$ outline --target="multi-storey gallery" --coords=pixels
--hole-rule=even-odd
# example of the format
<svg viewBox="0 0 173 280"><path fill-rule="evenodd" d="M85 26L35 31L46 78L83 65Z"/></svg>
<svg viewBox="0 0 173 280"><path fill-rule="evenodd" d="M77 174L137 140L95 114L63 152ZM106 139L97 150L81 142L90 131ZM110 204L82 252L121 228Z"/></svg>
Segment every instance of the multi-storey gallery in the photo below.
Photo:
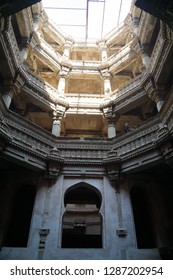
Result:
<svg viewBox="0 0 173 280"><path fill-rule="evenodd" d="M13 3L6 5L3 0L0 9L0 225L0 259L93 259L173 259L173 251L173 124L173 30L170 22L159 17L159 13L153 14L143 10L133 0L129 12L123 23L102 38L94 41L79 41L59 30L48 17L40 1L23 1L28 5L22 6Z"/></svg>

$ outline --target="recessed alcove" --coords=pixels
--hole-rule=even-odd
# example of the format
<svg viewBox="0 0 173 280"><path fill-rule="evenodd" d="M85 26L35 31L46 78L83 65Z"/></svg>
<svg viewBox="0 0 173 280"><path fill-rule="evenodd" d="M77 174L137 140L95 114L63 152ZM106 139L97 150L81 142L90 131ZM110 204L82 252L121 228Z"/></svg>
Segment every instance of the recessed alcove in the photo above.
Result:
<svg viewBox="0 0 173 280"><path fill-rule="evenodd" d="M100 213L101 201L101 194L92 186L87 184L81 183L74 186L69 189L65 194L64 198L65 210L62 221L62 248L102 248L102 217Z"/></svg>
<svg viewBox="0 0 173 280"><path fill-rule="evenodd" d="M145 192L141 188L134 186L131 190L131 199L134 217L135 227L136 231L137 245L139 249L154 248L155 246L151 217L151 212L149 208L147 196Z"/></svg>
<svg viewBox="0 0 173 280"><path fill-rule="evenodd" d="M6 236L4 244L5 247L27 247L28 238L29 234L30 226L32 215L33 207L36 193L36 189L34 186L30 185L23 185L17 189L13 199L13 204L11 208L11 215L9 221L9 225L7 229Z"/></svg>

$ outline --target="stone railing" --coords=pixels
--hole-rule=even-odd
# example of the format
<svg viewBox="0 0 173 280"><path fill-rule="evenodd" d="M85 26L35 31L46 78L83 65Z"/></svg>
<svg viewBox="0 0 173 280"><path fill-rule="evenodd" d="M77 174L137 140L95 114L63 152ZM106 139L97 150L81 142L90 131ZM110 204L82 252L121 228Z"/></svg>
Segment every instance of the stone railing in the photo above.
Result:
<svg viewBox="0 0 173 280"><path fill-rule="evenodd" d="M122 160L126 160L127 159L132 158L138 155L143 154L155 148L155 142L157 141L158 137L157 133L160 128L160 121L158 118L154 118L138 127L132 131L122 135L114 139L113 150L114 148L117 152L118 156L120 156Z"/></svg>
<svg viewBox="0 0 173 280"><path fill-rule="evenodd" d="M19 69L19 72L24 79L25 81L25 83L22 89L23 91L27 91L27 94L31 94L30 95L43 103L48 105L48 109L49 108L52 106L54 107L52 103L57 103L63 105L67 107L68 105L68 103L66 99L62 97L60 97L57 90L48 83L44 81L36 75L31 71L25 67Z"/></svg>
<svg viewBox="0 0 173 280"><path fill-rule="evenodd" d="M98 61L93 61L77 60L70 60L69 62L73 68L81 69L79 68L85 69L85 68L89 70L91 69L96 71L100 65L102 63Z"/></svg>
<svg viewBox="0 0 173 280"><path fill-rule="evenodd" d="M7 60L11 70L13 77L17 68L18 69L20 67L21 63L20 55L18 46L14 32L12 26L10 17L9 17L5 19L4 28L2 31L1 36L1 40L3 41L4 51L5 55L6 53Z"/></svg>
<svg viewBox="0 0 173 280"><path fill-rule="evenodd" d="M102 108L106 107L107 106L114 106L114 111L118 113L121 112L121 113L127 110L129 106L129 103L133 108L133 104L139 104L144 101L147 97L147 94L143 87L143 85L146 81L148 78L148 74L149 73L145 72L125 84L113 92L109 99L102 102L101 107Z"/></svg>
<svg viewBox="0 0 173 280"><path fill-rule="evenodd" d="M59 72L61 68L61 66L59 62L55 59L51 57L50 53L44 50L45 49L38 45L36 45L33 51L34 55L39 59L42 61L44 61L45 64L54 71L57 72Z"/></svg>
<svg viewBox="0 0 173 280"><path fill-rule="evenodd" d="M61 64L62 62L62 56L51 47L45 40L40 37L39 38L40 42L40 46L48 55L49 53L49 56L55 60L58 64Z"/></svg>
<svg viewBox="0 0 173 280"><path fill-rule="evenodd" d="M160 68L162 64L161 61L163 58L165 52L167 52L166 48L167 42L166 38L164 38L162 29L163 29L163 26L162 28L160 31L155 44L151 57L150 66L150 73L157 76L157 72ZM168 43L170 43L169 41Z"/></svg>
<svg viewBox="0 0 173 280"><path fill-rule="evenodd" d="M76 93L66 93L65 96L66 96L68 101L70 105L70 109L72 107L76 107L76 108L80 107L91 108L100 108L100 104L104 97L105 96L103 96L96 94L90 94L90 95L83 93L82 94Z"/></svg>
<svg viewBox="0 0 173 280"><path fill-rule="evenodd" d="M104 140L106 139L89 139L69 138L61 137L57 138L50 133L19 116L14 113L12 114L3 107L3 102L1 99L1 104L2 110L0 120L3 121L2 130L5 126L4 134L8 134L3 152L12 158L18 158L18 160L25 161L25 165L29 158L29 165L37 165L37 168L43 169L46 168L46 161L51 150L56 147L59 151L59 156L64 159L64 163L77 164L97 164L102 165L105 158L107 158L107 153L113 149L121 159L122 163L130 158L134 158L139 155L148 155L150 151L157 149L157 143L159 135L158 132L160 128L160 120L157 118L153 118L130 132L119 135L112 139Z"/></svg>

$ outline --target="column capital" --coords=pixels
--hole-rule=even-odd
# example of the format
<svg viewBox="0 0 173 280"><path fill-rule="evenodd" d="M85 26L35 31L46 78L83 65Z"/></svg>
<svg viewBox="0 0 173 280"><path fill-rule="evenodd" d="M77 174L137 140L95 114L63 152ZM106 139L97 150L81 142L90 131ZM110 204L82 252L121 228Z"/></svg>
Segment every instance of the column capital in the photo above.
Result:
<svg viewBox="0 0 173 280"><path fill-rule="evenodd" d="M60 71L58 75L60 78L66 78L68 76L70 69L68 67L62 66Z"/></svg>
<svg viewBox="0 0 173 280"><path fill-rule="evenodd" d="M113 106L108 106L110 107L103 108L103 113L105 118L110 122L114 122L118 120L120 116L116 113L115 114Z"/></svg>
<svg viewBox="0 0 173 280"><path fill-rule="evenodd" d="M138 37L139 22L139 20L140 22L139 17L134 17L133 19L132 17L133 30L134 34Z"/></svg>
<svg viewBox="0 0 173 280"><path fill-rule="evenodd" d="M72 46L74 42L73 40L67 39L66 39L64 43L63 47L66 48L70 49Z"/></svg>
<svg viewBox="0 0 173 280"><path fill-rule="evenodd" d="M101 73L102 78L105 80L106 79L110 80L112 76L112 74L110 73L108 68L104 69L100 71Z"/></svg>
<svg viewBox="0 0 173 280"><path fill-rule="evenodd" d="M159 112L164 102L165 96L165 87L161 84L159 84L155 83L154 78L155 77L151 77L147 84L146 84L145 88L147 92L150 99L156 103L157 108L158 112Z"/></svg>

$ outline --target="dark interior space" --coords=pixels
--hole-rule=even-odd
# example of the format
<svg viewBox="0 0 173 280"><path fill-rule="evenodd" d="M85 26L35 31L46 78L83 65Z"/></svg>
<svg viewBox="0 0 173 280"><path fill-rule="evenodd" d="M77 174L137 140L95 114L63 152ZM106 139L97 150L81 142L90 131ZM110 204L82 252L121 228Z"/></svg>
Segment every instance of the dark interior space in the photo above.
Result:
<svg viewBox="0 0 173 280"><path fill-rule="evenodd" d="M136 231L137 243L139 249L150 248L154 248L155 246L152 229L151 223L151 219L149 210L148 203L146 195L144 191L137 187L133 187L131 191L131 198L135 224Z"/></svg>
<svg viewBox="0 0 173 280"><path fill-rule="evenodd" d="M9 247L27 247L28 238L33 208L36 191L35 187L28 185L21 187L17 189L14 199L14 203L12 208L11 215L9 222L9 228L8 228L4 246Z"/></svg>
<svg viewBox="0 0 173 280"><path fill-rule="evenodd" d="M86 235L83 229L71 229L73 230L68 229L64 229L63 232L62 244L62 248L102 248L102 236L100 235Z"/></svg>
<svg viewBox="0 0 173 280"><path fill-rule="evenodd" d="M71 188L67 191L65 195L64 202L66 209L63 219L62 240L62 248L102 248L102 218L99 211L101 204L101 196L92 188L88 185L83 184L79 184ZM69 211L68 206L69 204L75 205L72 212ZM88 207L86 212L86 206ZM80 205L80 207L77 206Z"/></svg>

